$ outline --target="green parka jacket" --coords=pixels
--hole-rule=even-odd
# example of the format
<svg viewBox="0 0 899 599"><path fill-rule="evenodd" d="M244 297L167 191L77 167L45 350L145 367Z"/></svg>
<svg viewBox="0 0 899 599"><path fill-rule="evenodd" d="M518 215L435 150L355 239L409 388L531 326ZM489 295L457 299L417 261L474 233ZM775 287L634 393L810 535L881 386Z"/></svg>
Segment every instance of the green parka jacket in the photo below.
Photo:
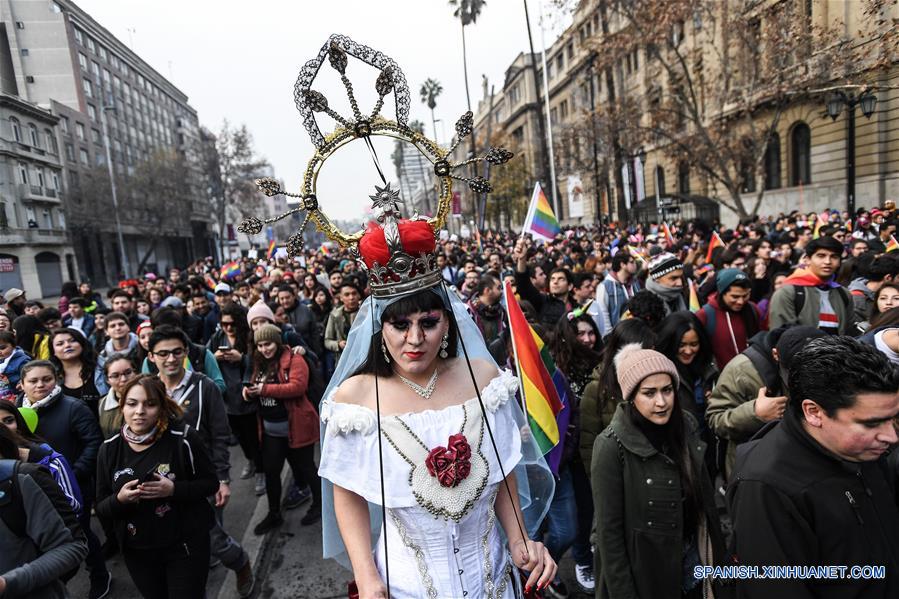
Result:
<svg viewBox="0 0 899 599"><path fill-rule="evenodd" d="M592 479L595 515L597 599L681 599L683 580L684 525L681 481L676 465L671 459L657 451L633 422L623 404L618 406L611 423L596 440L592 460ZM701 486L707 535L702 535L698 544L704 565L722 565L726 563L724 542L715 505L713 488L704 465L705 444L698 437L696 420L687 412L683 412L693 472L702 475ZM716 599L720 599L726 593L716 585L714 589Z"/></svg>

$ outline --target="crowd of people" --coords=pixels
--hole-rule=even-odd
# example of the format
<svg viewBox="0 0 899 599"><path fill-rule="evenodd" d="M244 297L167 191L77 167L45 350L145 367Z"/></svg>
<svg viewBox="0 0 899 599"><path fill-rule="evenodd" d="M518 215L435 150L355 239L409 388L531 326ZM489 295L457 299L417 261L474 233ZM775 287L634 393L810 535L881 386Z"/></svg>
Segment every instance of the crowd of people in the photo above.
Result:
<svg viewBox="0 0 899 599"><path fill-rule="evenodd" d="M899 597L899 511L895 486L899 374L899 253L895 238L899 214L891 204L881 209L754 218L729 229L701 221L596 228L572 226L547 243L506 232L485 231L478 239L440 238L437 262L445 287L458 297L496 364L518 375L503 289L508 285L566 380L570 412L551 505L535 533L548 553L538 593L559 599L576 590L603 598L795 597ZM257 583L247 553L230 534L222 512L231 495L231 447L238 447L246 462L237 477L253 480L255 493L266 498L267 513L252 529L260 536L281 526L283 510L309 503L300 523L313 526L323 518L323 484L316 461L328 385L348 351L349 334L371 291L368 272L342 252L316 250L286 260L239 259L239 273L222 273L210 257L160 275L147 273L100 294L89 282L65 282L57 306L28 299L22 289L6 289L0 317L0 497L14 497L15 508L0 507L0 597L65 597L65 584L82 564L90 571L90 599L108 596L112 579L104 561L120 552L135 585L145 598L203 597L210 565L220 563L235 572L238 595L248 597ZM885 565L881 579L751 581L699 575L698 566L754 565ZM372 350L372 368L390 369L397 357L386 335ZM569 552L576 567L572 590L553 567ZM456 355L455 339L447 331L435 353ZM410 319L409 330L439 325ZM285 461L293 480L281 489ZM534 563L512 557L517 566L528 571ZM322 459L322 478L337 476Z"/></svg>

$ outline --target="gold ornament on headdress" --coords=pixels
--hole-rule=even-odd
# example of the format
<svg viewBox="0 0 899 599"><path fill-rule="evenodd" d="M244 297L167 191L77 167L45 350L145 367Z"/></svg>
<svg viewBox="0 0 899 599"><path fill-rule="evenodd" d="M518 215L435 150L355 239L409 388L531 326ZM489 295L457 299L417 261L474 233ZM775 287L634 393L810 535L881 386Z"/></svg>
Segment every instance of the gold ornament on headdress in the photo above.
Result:
<svg viewBox="0 0 899 599"><path fill-rule="evenodd" d="M246 219L238 228L240 232L251 235L258 234L265 224L273 223L297 212L305 211L306 215L298 231L289 238L287 245L288 255L295 256L303 250L302 233L310 219L320 231L343 248L355 248L365 231L347 234L336 227L323 210L316 192L318 176L325 161L351 141L378 136L392 137L412 144L432 163L439 190L436 214L427 220L436 235L446 222L452 201L452 181L464 181L473 192L480 194L491 192L491 186L484 177L465 177L454 173L460 168L483 160L493 164L504 164L514 155L503 148L491 147L484 157L476 157L457 163L451 161L450 156L462 140L473 132L473 116L469 110L455 123L456 139L450 148L444 149L421 133L409 127L410 93L405 77L397 64L388 56L367 46L355 42L343 35L333 34L324 45L315 58L307 62L301 70L294 89L294 98L306 129L316 150L305 169L301 194L286 193L274 179L265 178L254 181L266 196L283 195L300 199L299 206L281 215L263 220L253 217ZM378 98L371 113L363 114L356 100L352 84L346 74L351 56L379 70L375 85ZM326 59L338 74L346 90L353 116L347 117L334 111L323 93L312 89L312 84ZM399 205L404 202L388 183L384 188L376 187L376 194L371 196L378 219L385 227L385 233L395 229L400 216ZM328 135L321 133L316 114L326 114L338 123L336 129ZM392 91L395 102L395 120L389 120L380 114L386 98Z"/></svg>

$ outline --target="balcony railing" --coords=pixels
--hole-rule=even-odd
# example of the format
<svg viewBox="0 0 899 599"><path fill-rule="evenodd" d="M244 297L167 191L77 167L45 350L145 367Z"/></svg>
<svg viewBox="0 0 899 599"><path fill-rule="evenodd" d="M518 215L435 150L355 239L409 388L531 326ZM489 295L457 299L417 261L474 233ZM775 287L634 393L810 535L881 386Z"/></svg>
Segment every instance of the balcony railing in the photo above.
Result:
<svg viewBox="0 0 899 599"><path fill-rule="evenodd" d="M25 200L49 202L59 204L62 194L54 188L28 184L19 184L19 195L21 199Z"/></svg>

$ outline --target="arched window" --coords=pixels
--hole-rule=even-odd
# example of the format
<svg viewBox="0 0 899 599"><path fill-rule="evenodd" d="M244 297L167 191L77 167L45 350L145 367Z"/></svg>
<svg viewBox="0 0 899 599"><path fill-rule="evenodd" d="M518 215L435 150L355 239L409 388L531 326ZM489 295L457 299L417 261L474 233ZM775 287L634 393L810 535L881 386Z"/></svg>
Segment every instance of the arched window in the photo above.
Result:
<svg viewBox="0 0 899 599"><path fill-rule="evenodd" d="M656 169L656 183L658 190L660 196L665 194L665 173L664 169L661 165L657 165L655 171Z"/></svg>
<svg viewBox="0 0 899 599"><path fill-rule="evenodd" d="M690 194L690 170L689 165L685 162L681 162L678 167L678 193L683 194Z"/></svg>
<svg viewBox="0 0 899 599"><path fill-rule="evenodd" d="M50 129L45 129L44 134L46 141L48 151L53 154L58 154L58 146L57 141L53 133Z"/></svg>
<svg viewBox="0 0 899 599"><path fill-rule="evenodd" d="M810 154L811 136L809 126L803 122L799 122L793 126L790 136L790 179L791 185L795 186L808 184L811 182L810 161Z"/></svg>
<svg viewBox="0 0 899 599"><path fill-rule="evenodd" d="M766 190L773 189L781 188L781 165L780 161L781 157L779 135L774 131L770 136L767 144L764 159L764 187Z"/></svg>
<svg viewBox="0 0 899 599"><path fill-rule="evenodd" d="M22 137L21 128L18 120L14 117L10 117L9 121L10 121L13 136L16 142L22 142Z"/></svg>
<svg viewBox="0 0 899 599"><path fill-rule="evenodd" d="M33 124L29 124L29 129L31 142L31 146L39 148L40 146L40 140L38 131L37 127Z"/></svg>

